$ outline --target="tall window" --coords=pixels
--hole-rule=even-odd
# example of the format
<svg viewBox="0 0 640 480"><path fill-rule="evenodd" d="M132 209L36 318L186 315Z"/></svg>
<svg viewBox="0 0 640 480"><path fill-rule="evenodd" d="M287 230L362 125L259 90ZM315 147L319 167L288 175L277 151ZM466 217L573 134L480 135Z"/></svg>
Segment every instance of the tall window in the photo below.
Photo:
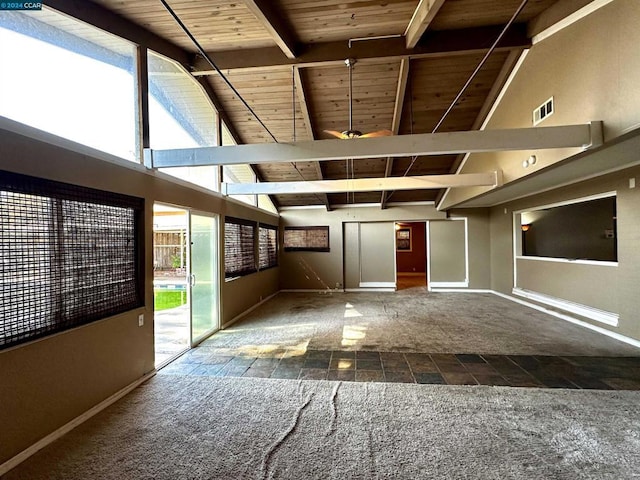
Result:
<svg viewBox="0 0 640 480"><path fill-rule="evenodd" d="M227 165L223 166L223 182L228 183L256 183L256 176L249 164L238 164L236 165ZM230 197L250 205L256 205L256 195L231 195Z"/></svg>
<svg viewBox="0 0 640 480"><path fill-rule="evenodd" d="M0 171L0 249L2 260L2 277L0 281L0 349L84 324L144 305L142 293L141 240L138 234L140 219L144 210L143 199L131 197Z"/></svg>
<svg viewBox="0 0 640 480"><path fill-rule="evenodd" d="M277 266L278 265L277 250L277 239L278 227L260 224L259 229L259 269L261 270Z"/></svg>
<svg viewBox="0 0 640 480"><path fill-rule="evenodd" d="M229 217L225 217L225 278L232 278L256 272L255 243L255 234L256 226L255 222Z"/></svg>
<svg viewBox="0 0 640 480"><path fill-rule="evenodd" d="M169 149L213 146L217 145L216 112L209 98L195 79L176 62L150 51L148 55L150 146L154 149ZM183 167L161 168L160 171L211 190L217 190L218 170L217 166L199 166L195 167Z"/></svg>
<svg viewBox="0 0 640 480"><path fill-rule="evenodd" d="M128 160L138 161L136 110L135 47L126 41L88 25L43 7L41 11L18 12L4 10L0 15L0 115Z"/></svg>

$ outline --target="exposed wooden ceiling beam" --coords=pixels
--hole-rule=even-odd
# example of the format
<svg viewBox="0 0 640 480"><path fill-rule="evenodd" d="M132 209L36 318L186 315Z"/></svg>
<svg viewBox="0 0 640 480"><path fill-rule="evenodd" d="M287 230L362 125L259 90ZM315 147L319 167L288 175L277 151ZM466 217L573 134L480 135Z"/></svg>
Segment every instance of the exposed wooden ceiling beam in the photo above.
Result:
<svg viewBox="0 0 640 480"><path fill-rule="evenodd" d="M303 117L307 128L310 134L312 140L315 140L315 136L312 122L306 98L305 89L301 73L299 68L294 67L294 82ZM324 176L320 162L315 162L314 165L319 180L323 180ZM320 197L325 206L327 211L331 211L331 206L327 195L323 193Z"/></svg>
<svg viewBox="0 0 640 480"><path fill-rule="evenodd" d="M387 189L396 190L434 189L477 186L500 186L502 182L501 172L495 171L491 172L453 175L431 175L408 177L368 178L291 182L243 183L236 183L222 184L222 194L233 195L274 194L282 195L287 194L358 192L378 191Z"/></svg>
<svg viewBox="0 0 640 480"><path fill-rule="evenodd" d="M280 13L274 10L274 2L269 2L262 0L243 0L246 6L256 17L263 25L285 56L290 59L296 58L295 45L295 40L290 30L285 24Z"/></svg>
<svg viewBox="0 0 640 480"><path fill-rule="evenodd" d="M398 134L399 130L405 95L409 77L410 65L410 60L404 57L401 61L396 92L391 132L392 131L394 135ZM384 177L390 177L393 167L393 158L388 156L386 163ZM383 191L381 195L381 209L386 208L387 192Z"/></svg>
<svg viewBox="0 0 640 480"><path fill-rule="evenodd" d="M183 166L280 163L303 161L325 161L351 159L361 159L385 157L404 157L416 155L442 155L466 152L525 151L542 149L579 147L586 148L602 144L602 122L592 122L588 124L561 126L434 133L368 138L322 140L286 143L248 144L244 145L163 150L147 150L153 168Z"/></svg>
<svg viewBox="0 0 640 480"><path fill-rule="evenodd" d="M301 73L299 68L294 68L294 82L298 100L305 123L305 125L309 133L312 140L315 140L315 135L306 97L306 93Z"/></svg>
<svg viewBox="0 0 640 480"><path fill-rule="evenodd" d="M362 62L384 59L384 61L411 57L415 58L438 57L457 54L484 53L501 32L503 26L490 26L456 30L426 32L419 46L407 50L403 37L371 40L353 43L350 49L347 41L336 41L303 45L295 59L287 58L280 49L275 47L265 48L206 52L221 70L252 68L279 67L289 65L296 65L300 67L343 65L346 58L355 58ZM503 51L518 48L526 48L532 45L526 34L526 23L512 25L495 51ZM193 60L192 74L197 75L206 75L216 73L206 61L197 54Z"/></svg>
<svg viewBox="0 0 640 480"><path fill-rule="evenodd" d="M405 32L406 44L407 48L414 48L444 3L445 0L420 0Z"/></svg>

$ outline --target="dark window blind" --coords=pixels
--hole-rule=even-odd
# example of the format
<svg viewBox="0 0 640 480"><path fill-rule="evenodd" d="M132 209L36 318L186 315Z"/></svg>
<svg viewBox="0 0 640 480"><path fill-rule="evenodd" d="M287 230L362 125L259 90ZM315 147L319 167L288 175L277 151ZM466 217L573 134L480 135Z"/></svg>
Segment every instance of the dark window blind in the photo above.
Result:
<svg viewBox="0 0 640 480"><path fill-rule="evenodd" d="M277 236L278 228L270 225L259 225L259 269L265 269L277 266L278 265L277 250Z"/></svg>
<svg viewBox="0 0 640 480"><path fill-rule="evenodd" d="M0 171L0 289L2 296L0 307L0 348L4 348L120 313L143 305L141 251L139 228L144 210L143 199L126 196Z"/></svg>
<svg viewBox="0 0 640 480"><path fill-rule="evenodd" d="M245 275L256 272L255 249L255 231L256 227L255 222L229 217L225 217L225 278L235 277Z"/></svg>
<svg viewBox="0 0 640 480"><path fill-rule="evenodd" d="M329 226L305 226L303 227L285 227L284 232L284 251L313 251L326 252L330 251L329 238Z"/></svg>

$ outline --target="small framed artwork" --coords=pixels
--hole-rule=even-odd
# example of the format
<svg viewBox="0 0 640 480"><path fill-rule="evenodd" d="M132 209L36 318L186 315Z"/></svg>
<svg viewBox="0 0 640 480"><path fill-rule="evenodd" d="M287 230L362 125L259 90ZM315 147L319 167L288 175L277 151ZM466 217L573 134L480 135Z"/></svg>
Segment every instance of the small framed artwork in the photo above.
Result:
<svg viewBox="0 0 640 480"><path fill-rule="evenodd" d="M412 252L412 242L411 227L400 227L396 232L396 250L400 252Z"/></svg>

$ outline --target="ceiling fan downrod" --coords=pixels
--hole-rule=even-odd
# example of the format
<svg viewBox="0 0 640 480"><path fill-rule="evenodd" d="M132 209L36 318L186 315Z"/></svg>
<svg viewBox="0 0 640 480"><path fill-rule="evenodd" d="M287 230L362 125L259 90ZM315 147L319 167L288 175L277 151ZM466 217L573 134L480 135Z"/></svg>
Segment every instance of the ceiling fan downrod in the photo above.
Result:
<svg viewBox="0 0 640 480"><path fill-rule="evenodd" d="M342 133L346 136L350 138L362 136L361 132L353 130L353 119L352 104L353 100L352 89L352 73L353 67L356 63L356 59L352 58L347 58L345 61L349 71L349 129Z"/></svg>

